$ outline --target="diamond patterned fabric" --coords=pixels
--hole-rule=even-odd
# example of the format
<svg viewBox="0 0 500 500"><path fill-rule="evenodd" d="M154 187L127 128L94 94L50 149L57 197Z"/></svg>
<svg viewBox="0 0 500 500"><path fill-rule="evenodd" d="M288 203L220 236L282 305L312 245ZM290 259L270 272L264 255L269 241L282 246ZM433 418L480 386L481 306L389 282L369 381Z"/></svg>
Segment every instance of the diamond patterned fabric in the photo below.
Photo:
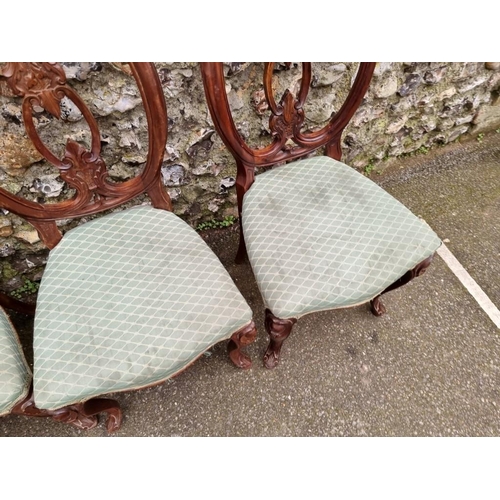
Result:
<svg viewBox="0 0 500 500"><path fill-rule="evenodd" d="M251 322L252 312L221 263L197 233L182 220L170 212L144 206L101 217L69 231L51 252L39 292L35 321L34 344L34 393L37 406L44 409L55 409L103 394L142 387L165 380L181 370L214 344L231 336L234 332Z"/></svg>
<svg viewBox="0 0 500 500"><path fill-rule="evenodd" d="M0 416L9 413L16 403L23 399L28 393L29 387L31 380L31 372L25 358L15 330L4 310L0 307Z"/></svg>
<svg viewBox="0 0 500 500"><path fill-rule="evenodd" d="M256 180L244 197L242 216L242 223L249 259L266 306L279 318L299 317L311 312L360 304L372 299L404 274L433 253L440 245L440 240L434 232L399 202L369 179L341 162L322 156L294 162L256 176Z"/></svg>

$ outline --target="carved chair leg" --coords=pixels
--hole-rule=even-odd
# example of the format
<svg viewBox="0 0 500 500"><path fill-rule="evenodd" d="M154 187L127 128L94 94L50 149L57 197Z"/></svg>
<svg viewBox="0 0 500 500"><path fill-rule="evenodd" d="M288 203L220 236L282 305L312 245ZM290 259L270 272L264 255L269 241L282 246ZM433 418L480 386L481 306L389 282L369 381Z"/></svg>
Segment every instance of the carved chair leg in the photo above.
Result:
<svg viewBox="0 0 500 500"><path fill-rule="evenodd" d="M227 348L230 359L238 368L247 369L251 368L252 362L248 355L241 351L241 348L252 343L256 339L257 333L255 324L252 320L250 324L234 333L229 341Z"/></svg>
<svg viewBox="0 0 500 500"><path fill-rule="evenodd" d="M105 398L93 398L78 406L82 406L82 413L90 417L96 416L100 413L107 413L106 426L108 433L112 433L116 431L121 427L122 419L122 412L119 404L116 400Z"/></svg>
<svg viewBox="0 0 500 500"><path fill-rule="evenodd" d="M380 294L370 301L371 312L376 316L381 316L386 313L386 308L380 299L381 295L398 288L406 284L415 278L425 273L425 272L430 265L433 259L435 254L433 254L423 261L418 264L411 270L410 270L395 282L387 288Z"/></svg>
<svg viewBox="0 0 500 500"><path fill-rule="evenodd" d="M266 309L265 314L265 327L270 337L270 342L264 356L264 364L266 368L271 369L276 367L279 363L282 344L287 339L291 332L293 326L298 320L294 318L288 319L277 318L269 309Z"/></svg>
<svg viewBox="0 0 500 500"><path fill-rule="evenodd" d="M98 422L97 414L101 412L108 412L107 425L107 429L110 433L118 430L121 424L122 416L121 410L117 401L110 399L101 399L97 398L83 403L68 406L55 410L47 410L36 408L33 393L32 386L28 396L14 407L11 413L21 415L35 417L49 417L56 421L70 424L82 430L88 430L94 428Z"/></svg>

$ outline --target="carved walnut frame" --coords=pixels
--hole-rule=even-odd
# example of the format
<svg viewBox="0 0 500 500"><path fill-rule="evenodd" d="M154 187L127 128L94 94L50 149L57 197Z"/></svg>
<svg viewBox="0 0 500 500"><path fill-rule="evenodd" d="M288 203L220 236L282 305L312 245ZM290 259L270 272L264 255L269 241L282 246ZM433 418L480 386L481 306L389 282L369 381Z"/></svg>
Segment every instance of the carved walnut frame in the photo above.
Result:
<svg viewBox="0 0 500 500"><path fill-rule="evenodd" d="M301 131L305 118L304 107L308 94L312 77L311 62L302 63L302 78L297 98L287 89L278 103L274 100L272 85L274 63L265 63L264 67L263 84L265 97L271 113L269 124L272 136L272 143L261 149L254 149L248 146L239 134L233 119L226 92L224 72L222 63L205 62L200 64L208 106L215 126L224 143L236 160L237 168L236 187L240 220L244 195L252 185L255 177L255 168L271 166L296 160L324 146L327 155L339 161L341 157L341 134L360 104L369 86L375 63L361 63L354 82L345 102L340 109L322 129L312 132ZM241 230L239 247L236 261L241 262L247 258L243 232ZM294 146L289 145L290 140L294 142Z"/></svg>
<svg viewBox="0 0 500 500"><path fill-rule="evenodd" d="M20 198L5 190L0 188L0 206L21 216L37 229L43 242L51 249L63 238L54 221L61 219L81 217L114 208L146 191L155 207L172 210L170 198L162 187L160 166L162 162L167 138L167 114L161 86L154 65L150 63L130 63L131 69L141 94L148 123L149 147L147 162L143 172L134 178L118 184L110 182L104 161L101 156L101 140L97 122L86 105L67 83L63 69L57 63L7 63L0 72L0 77L5 80L15 95L23 98L22 112L27 134L41 155L59 169L61 178L77 192L72 199L58 203L45 205ZM85 150L81 145L68 139L63 158L59 158L52 153L41 140L33 122L33 106L40 106L56 118L61 119L60 101L67 96L78 108L89 126L92 138L90 151Z"/></svg>
<svg viewBox="0 0 500 500"><path fill-rule="evenodd" d="M239 134L233 119L226 91L223 63L217 62L206 62L200 64L208 106L216 129L228 149L236 160L237 170L236 187L240 220L240 242L235 262L242 263L247 257L244 236L241 225L242 199L254 181L256 167L275 166L301 158L324 146L326 156L337 160L341 160L341 139L342 133L362 101L370 83L376 63L370 62L360 63L356 76L346 100L337 113L333 115L327 125L316 131L302 131L305 118L304 107L312 79L311 62L302 63L302 77L298 95L294 96L289 90L285 91L278 104L274 98L272 86L274 63L264 63L263 85L265 97L271 114L269 124L272 140L269 145L261 149L250 148ZM264 363L267 368L274 368L279 362L282 344L290 334L296 318L279 318L266 308L265 319L265 326L271 340L264 356ZM385 308L380 300L380 295L403 285L424 272L431 262L431 256L411 270L371 301L371 310L376 317L384 314Z"/></svg>
<svg viewBox="0 0 500 500"><path fill-rule="evenodd" d="M146 164L141 173L132 179L119 183L110 182L105 163L101 156L101 138L96 120L84 102L67 83L64 71L57 63L6 63L0 70L0 76L8 85L15 95L23 98L22 112L27 135L44 158L59 169L61 178L76 192L73 198L62 202L46 205L24 199L0 188L0 207L21 216L36 228L42 240L49 249L55 248L63 236L57 227L55 220L81 217L112 209L143 193L148 193L154 207L172 211L172 202L162 183L161 170L167 138L167 112L162 88L154 63L129 63L141 95L148 124L149 149ZM61 118L60 102L65 97L69 98L81 112L90 129L91 135L90 151L71 139L67 141L63 157L59 158L44 144L37 131L33 119L33 106L41 107L57 119ZM98 398L52 411L41 410L35 407L32 390L29 395L14 407L11 413L42 417L48 417L71 424L82 429L88 429L97 425L97 414L104 411L108 413L107 427L109 432L117 431L121 422L121 409L115 400ZM233 334L228 344L228 355L236 366L245 369L251 368L251 360L241 349L255 340L256 336L254 321ZM36 306L23 303L0 292L0 305L23 313L34 314Z"/></svg>

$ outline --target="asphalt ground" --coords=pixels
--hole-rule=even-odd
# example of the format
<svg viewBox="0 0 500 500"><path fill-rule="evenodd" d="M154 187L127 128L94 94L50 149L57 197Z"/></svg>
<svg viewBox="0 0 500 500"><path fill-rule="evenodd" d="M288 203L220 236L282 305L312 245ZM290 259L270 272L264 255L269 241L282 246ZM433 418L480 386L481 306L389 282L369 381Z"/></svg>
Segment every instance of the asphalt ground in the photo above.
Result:
<svg viewBox="0 0 500 500"><path fill-rule="evenodd" d="M427 272L407 285L384 296L387 314L379 319L370 314L368 305L309 315L300 319L283 347L281 364L269 372L261 362L268 340L263 326L264 308L248 263L238 266L233 263L238 241L237 228L205 232L203 236L227 268L254 312L259 338L246 349L254 363L251 371L236 370L227 357L225 343L218 344L180 375L159 386L129 393L116 394L124 413L124 420L117 436L500 436L500 331L441 258L437 255ZM500 134L491 133L482 140L450 145L423 155L391 161L381 174L371 173L372 178L430 225L496 306L500 309ZM51 420L9 415L0 419L0 436L107 436L104 422L87 432ZM25 316L15 315L14 320L20 331L30 360L31 325Z"/></svg>

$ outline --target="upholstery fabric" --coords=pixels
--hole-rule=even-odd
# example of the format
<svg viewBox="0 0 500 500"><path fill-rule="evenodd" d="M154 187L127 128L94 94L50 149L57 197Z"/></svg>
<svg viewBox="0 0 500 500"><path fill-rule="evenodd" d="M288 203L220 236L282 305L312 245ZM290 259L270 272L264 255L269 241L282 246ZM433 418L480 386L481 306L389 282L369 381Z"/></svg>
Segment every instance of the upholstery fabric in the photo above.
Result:
<svg viewBox="0 0 500 500"><path fill-rule="evenodd" d="M417 264L432 254L440 245L440 240L434 232L399 202L373 182L347 165L324 156L297 161L259 175L243 199L242 223L249 259L266 306L279 318L299 317L311 312L360 304L373 298Z"/></svg>
<svg viewBox="0 0 500 500"><path fill-rule="evenodd" d="M251 322L252 312L219 260L195 231L173 213L143 206L101 217L69 231L50 254L39 292L34 331L34 393L37 406L44 409L54 409L106 393L143 387L165 380L184 368L210 347Z"/></svg>
<svg viewBox="0 0 500 500"><path fill-rule="evenodd" d="M31 380L31 372L25 358L15 330L4 310L0 307L0 416L10 412L17 402L21 401L28 393Z"/></svg>

